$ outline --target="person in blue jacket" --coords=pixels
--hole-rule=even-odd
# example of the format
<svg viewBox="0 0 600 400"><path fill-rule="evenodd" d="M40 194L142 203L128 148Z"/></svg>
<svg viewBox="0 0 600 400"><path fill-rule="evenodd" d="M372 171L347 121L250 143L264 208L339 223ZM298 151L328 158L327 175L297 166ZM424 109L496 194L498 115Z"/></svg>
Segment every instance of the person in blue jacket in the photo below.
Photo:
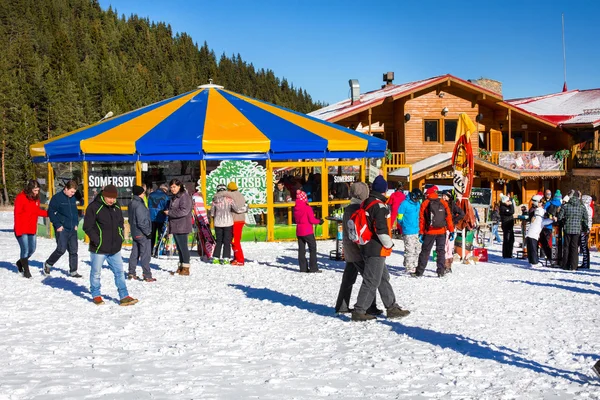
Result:
<svg viewBox="0 0 600 400"><path fill-rule="evenodd" d="M421 250L421 243L419 240L419 216L422 196L422 192L416 188L409 193L408 198L401 203L398 209L397 221L402 229L402 238L405 250L404 257L404 264L407 273L415 273L418 262L418 258Z"/></svg>
<svg viewBox="0 0 600 400"><path fill-rule="evenodd" d="M168 209L169 203L169 197L168 193L169 189L166 183L160 185L159 189L151 193L148 197L148 208L150 212L150 217L152 225L152 229L150 238L151 240L151 252L154 249L157 238L157 234L160 234L162 228L165 222L166 214L163 212Z"/></svg>
<svg viewBox="0 0 600 400"><path fill-rule="evenodd" d="M539 242L541 245L546 259L552 262L552 248L551 250L552 234L553 224L549 224L544 226L540 235ZM544 204L544 208L549 217L557 216L559 211L562 204L562 195L560 191L561 190L557 190L553 198L549 201Z"/></svg>
<svg viewBox="0 0 600 400"><path fill-rule="evenodd" d="M79 220L76 199L74 196L78 186L77 182L73 180L68 180L63 189L52 197L49 204L48 215L54 228L56 239L57 247L44 264L43 272L47 275L50 274L51 269L67 250L69 254L69 258L70 276L76 278L82 277L78 272L78 242L77 231Z"/></svg>

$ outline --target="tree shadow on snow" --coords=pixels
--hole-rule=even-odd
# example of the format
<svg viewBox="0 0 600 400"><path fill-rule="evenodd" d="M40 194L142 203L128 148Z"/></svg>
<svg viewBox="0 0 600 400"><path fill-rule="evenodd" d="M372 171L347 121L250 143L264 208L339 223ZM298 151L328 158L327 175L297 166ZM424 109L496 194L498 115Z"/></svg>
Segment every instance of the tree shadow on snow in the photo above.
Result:
<svg viewBox="0 0 600 400"><path fill-rule="evenodd" d="M2 268L6 269L11 272L21 275L18 271L16 264L4 261L0 261L0 268ZM31 273L35 273L34 267L35 268L39 269L39 273L42 274L43 263L38 261L31 261L31 259L29 263ZM63 270L61 269L55 269L53 268L52 272L56 271L61 273L67 276L69 276L70 275Z"/></svg>
<svg viewBox="0 0 600 400"><path fill-rule="evenodd" d="M40 281L45 285L49 286L56 289L59 289L70 292L79 297L87 301L92 302L92 298L88 288L73 281L62 277L55 277L49 276ZM116 299L109 296L101 295L105 300L109 300L114 302L118 302Z"/></svg>
<svg viewBox="0 0 600 400"><path fill-rule="evenodd" d="M578 287L561 285L557 284L537 282L524 281L520 280L510 280L507 282L517 283L521 283L530 285L534 286L547 287L553 288L562 289L578 293L600 295L600 291L590 290L592 289L586 289ZM585 283L583 282L576 282L579 283Z"/></svg>
<svg viewBox="0 0 600 400"><path fill-rule="evenodd" d="M479 341L457 334L443 333L423 328L407 326L394 321L378 319L377 322L387 325L397 334L405 335L415 340L454 351L465 356L486 360L490 360L505 364L564 379L581 384L589 383L590 378L586 375L576 372L560 369L529 360L521 356L516 352L504 346L497 346L484 341ZM248 298L260 300L267 300L287 306L305 310L326 317L335 317L336 315L333 308L301 299L296 296L282 293L266 288L257 288L236 284L230 284L228 285L245 293Z"/></svg>

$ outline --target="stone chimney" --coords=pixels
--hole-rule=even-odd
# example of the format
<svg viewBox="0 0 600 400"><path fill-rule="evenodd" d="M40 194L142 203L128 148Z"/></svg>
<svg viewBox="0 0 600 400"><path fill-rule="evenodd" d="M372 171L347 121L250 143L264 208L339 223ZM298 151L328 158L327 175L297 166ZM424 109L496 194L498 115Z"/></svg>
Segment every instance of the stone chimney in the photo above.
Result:
<svg viewBox="0 0 600 400"><path fill-rule="evenodd" d="M502 95L502 83L496 80L491 79L481 77L483 78L475 79L469 79L468 81L476 85L480 86L484 88L500 95Z"/></svg>

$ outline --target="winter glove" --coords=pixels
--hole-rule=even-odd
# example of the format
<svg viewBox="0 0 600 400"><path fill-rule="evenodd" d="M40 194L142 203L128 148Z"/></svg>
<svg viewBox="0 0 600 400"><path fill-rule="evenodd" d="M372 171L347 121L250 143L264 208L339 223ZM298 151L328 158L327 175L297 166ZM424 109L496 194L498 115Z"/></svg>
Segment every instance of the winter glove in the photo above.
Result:
<svg viewBox="0 0 600 400"><path fill-rule="evenodd" d="M453 241L455 237L455 233L453 232L451 232L449 236L449 241Z"/></svg>
<svg viewBox="0 0 600 400"><path fill-rule="evenodd" d="M423 235L421 234L419 234L418 237L420 243L422 244L423 242Z"/></svg>
<svg viewBox="0 0 600 400"><path fill-rule="evenodd" d="M321 219L319 219L319 225L321 225L325 222L324 221L321 217Z"/></svg>

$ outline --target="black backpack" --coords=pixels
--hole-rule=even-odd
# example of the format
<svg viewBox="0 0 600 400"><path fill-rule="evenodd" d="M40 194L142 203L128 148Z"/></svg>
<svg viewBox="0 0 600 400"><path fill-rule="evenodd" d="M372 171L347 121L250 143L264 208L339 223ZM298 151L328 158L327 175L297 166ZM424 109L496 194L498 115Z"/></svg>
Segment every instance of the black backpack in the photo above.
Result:
<svg viewBox="0 0 600 400"><path fill-rule="evenodd" d="M446 219L447 215L446 209L442 203L441 199L430 199L428 207L426 211L426 218L428 226L434 228L445 228L447 225Z"/></svg>

